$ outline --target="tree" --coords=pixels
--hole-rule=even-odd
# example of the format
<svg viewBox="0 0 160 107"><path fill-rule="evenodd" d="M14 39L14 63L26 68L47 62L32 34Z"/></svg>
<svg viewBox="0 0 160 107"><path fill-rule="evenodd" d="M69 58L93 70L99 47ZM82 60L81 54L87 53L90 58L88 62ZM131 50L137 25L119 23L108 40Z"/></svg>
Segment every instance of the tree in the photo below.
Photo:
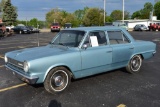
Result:
<svg viewBox="0 0 160 107"><path fill-rule="evenodd" d="M137 11L132 14L131 19L140 19L141 18L141 14L140 11Z"/></svg>
<svg viewBox="0 0 160 107"><path fill-rule="evenodd" d="M113 20L110 16L106 16L106 20L105 18L106 22L113 22Z"/></svg>
<svg viewBox="0 0 160 107"><path fill-rule="evenodd" d="M157 2L154 6L154 13L157 17L158 20L160 20L160 2Z"/></svg>
<svg viewBox="0 0 160 107"><path fill-rule="evenodd" d="M78 21L74 14L69 13L63 10L53 9L46 14L46 19L48 26L48 27L52 24L50 23L56 22L60 23L61 26L64 26L66 22L67 23L72 23L72 26L75 26L73 27L78 26Z"/></svg>
<svg viewBox="0 0 160 107"><path fill-rule="evenodd" d="M132 19L136 18L139 19L149 19L150 17L150 12L154 11L153 10L153 6L152 3L148 2L144 4L144 8L140 10L133 13L132 15Z"/></svg>
<svg viewBox="0 0 160 107"><path fill-rule="evenodd" d="M128 11L124 11L124 18L125 20L130 19L130 13Z"/></svg>
<svg viewBox="0 0 160 107"><path fill-rule="evenodd" d="M144 4L144 8L140 10L141 14L141 19L149 19L150 17L150 12L152 12L153 8L153 7L152 3L148 2Z"/></svg>
<svg viewBox="0 0 160 107"><path fill-rule="evenodd" d="M54 22L59 22L61 24L62 21L66 19L63 19L62 14L63 14L60 10L56 8L57 9L53 9L46 14L46 20L48 27Z"/></svg>
<svg viewBox="0 0 160 107"><path fill-rule="evenodd" d="M83 24L86 26L96 25L97 26L104 25L103 18L104 14L103 16L103 10L98 8L90 8L86 11L86 15L85 13L83 20Z"/></svg>
<svg viewBox="0 0 160 107"><path fill-rule="evenodd" d="M110 16L113 20L113 21L118 20L122 20L122 11L120 10L116 10L112 11L112 12Z"/></svg>
<svg viewBox="0 0 160 107"><path fill-rule="evenodd" d="M78 21L79 25L82 24L82 19L83 21L84 16L86 13L86 11L90 8L86 7L82 10L80 9L75 11L74 14Z"/></svg>
<svg viewBox="0 0 160 107"><path fill-rule="evenodd" d="M38 26L38 19L36 18L34 18L29 21L29 25L37 28Z"/></svg>
<svg viewBox="0 0 160 107"><path fill-rule="evenodd" d="M6 1L7 0L1 0L0 5L0 12L3 12L3 8Z"/></svg>
<svg viewBox="0 0 160 107"><path fill-rule="evenodd" d="M0 5L0 18L2 18L3 10L4 5L6 1L7 0L1 0Z"/></svg>
<svg viewBox="0 0 160 107"><path fill-rule="evenodd" d="M10 0L7 0L4 5L3 9L3 13L2 18L4 22L6 22L7 25L13 25L14 21L15 23L18 15L17 14L17 8L12 5Z"/></svg>

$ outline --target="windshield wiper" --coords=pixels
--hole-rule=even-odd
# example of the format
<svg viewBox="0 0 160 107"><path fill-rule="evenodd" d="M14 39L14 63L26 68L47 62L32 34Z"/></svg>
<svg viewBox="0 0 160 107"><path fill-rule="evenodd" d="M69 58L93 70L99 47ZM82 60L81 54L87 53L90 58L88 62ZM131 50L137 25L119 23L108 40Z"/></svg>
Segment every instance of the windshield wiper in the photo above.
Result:
<svg viewBox="0 0 160 107"><path fill-rule="evenodd" d="M54 42L52 43L53 42L49 42L49 44L54 44Z"/></svg>

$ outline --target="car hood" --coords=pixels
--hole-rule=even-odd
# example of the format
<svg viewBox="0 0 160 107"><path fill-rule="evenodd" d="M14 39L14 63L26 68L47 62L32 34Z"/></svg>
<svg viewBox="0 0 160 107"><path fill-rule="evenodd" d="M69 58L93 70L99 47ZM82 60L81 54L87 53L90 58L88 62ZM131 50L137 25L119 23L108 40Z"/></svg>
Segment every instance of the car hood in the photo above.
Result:
<svg viewBox="0 0 160 107"><path fill-rule="evenodd" d="M40 58L47 57L55 55L58 55L69 52L70 49L66 47L62 46L58 46L46 45L48 46L41 47L31 48L20 50L10 52L6 54L8 57L18 60L23 62L23 61L27 60L28 61Z"/></svg>

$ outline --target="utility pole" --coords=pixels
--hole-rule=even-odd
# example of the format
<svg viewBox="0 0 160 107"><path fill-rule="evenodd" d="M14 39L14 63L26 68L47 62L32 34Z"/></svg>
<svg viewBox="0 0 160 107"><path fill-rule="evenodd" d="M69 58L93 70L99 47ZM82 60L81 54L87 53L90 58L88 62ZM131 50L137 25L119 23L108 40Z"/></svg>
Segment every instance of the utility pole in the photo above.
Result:
<svg viewBox="0 0 160 107"><path fill-rule="evenodd" d="M105 22L106 12L106 0L104 0L104 24L105 26Z"/></svg>
<svg viewBox="0 0 160 107"><path fill-rule="evenodd" d="M26 27L27 25L27 16L26 18Z"/></svg>
<svg viewBox="0 0 160 107"><path fill-rule="evenodd" d="M123 1L123 13L122 20L124 24L124 0Z"/></svg>

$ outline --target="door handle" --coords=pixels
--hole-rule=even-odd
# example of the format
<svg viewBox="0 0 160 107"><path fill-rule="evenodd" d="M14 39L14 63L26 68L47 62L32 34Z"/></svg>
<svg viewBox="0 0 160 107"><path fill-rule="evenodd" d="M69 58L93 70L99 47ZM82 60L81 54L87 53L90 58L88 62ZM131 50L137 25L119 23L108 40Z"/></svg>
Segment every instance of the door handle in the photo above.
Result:
<svg viewBox="0 0 160 107"><path fill-rule="evenodd" d="M113 51L107 51L107 53L111 53Z"/></svg>
<svg viewBox="0 0 160 107"><path fill-rule="evenodd" d="M132 48L128 48L130 49L134 49L134 47L130 47Z"/></svg>

